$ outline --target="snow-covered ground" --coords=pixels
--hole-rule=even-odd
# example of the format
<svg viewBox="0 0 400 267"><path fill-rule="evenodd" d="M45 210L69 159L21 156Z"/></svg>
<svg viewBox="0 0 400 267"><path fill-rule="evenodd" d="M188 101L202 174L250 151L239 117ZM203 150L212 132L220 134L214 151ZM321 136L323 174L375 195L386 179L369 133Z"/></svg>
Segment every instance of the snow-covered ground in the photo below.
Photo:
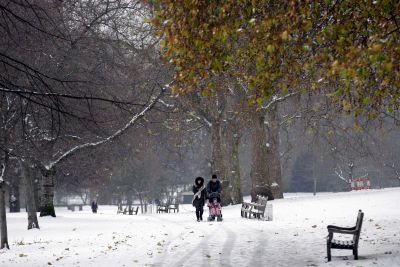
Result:
<svg viewBox="0 0 400 267"><path fill-rule="evenodd" d="M280 266L400 266L400 188L340 193L322 193L314 197L310 194L287 194L285 199L273 201L273 221L248 220L240 217L240 205L223 208L224 222L195 222L193 207L184 204L178 214L116 215L117 207L99 206L99 214L91 214L88 206L82 212L73 212L62 209L57 210L58 218L40 218L40 230L26 230L27 222L25 213L15 214L8 214L8 226L11 249L0 251L0 266L97 266ZM354 226L358 209L363 209L365 215L359 247L360 260L354 261L350 250L332 250L332 262L326 263L326 225L333 224L344 226Z"/></svg>

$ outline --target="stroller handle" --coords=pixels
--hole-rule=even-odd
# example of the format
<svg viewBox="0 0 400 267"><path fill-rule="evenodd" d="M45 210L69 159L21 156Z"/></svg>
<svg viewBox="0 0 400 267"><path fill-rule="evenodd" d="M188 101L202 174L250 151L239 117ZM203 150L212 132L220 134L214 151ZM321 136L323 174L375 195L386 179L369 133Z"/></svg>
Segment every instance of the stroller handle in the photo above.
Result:
<svg viewBox="0 0 400 267"><path fill-rule="evenodd" d="M212 192L209 194L209 198L211 199L215 198L219 198L220 197L220 193L216 192Z"/></svg>

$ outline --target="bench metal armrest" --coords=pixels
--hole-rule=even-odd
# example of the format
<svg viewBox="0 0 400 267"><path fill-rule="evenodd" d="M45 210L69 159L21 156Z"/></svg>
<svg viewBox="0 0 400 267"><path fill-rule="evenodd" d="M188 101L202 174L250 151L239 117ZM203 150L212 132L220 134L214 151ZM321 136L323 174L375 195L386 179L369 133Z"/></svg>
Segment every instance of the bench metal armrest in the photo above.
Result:
<svg viewBox="0 0 400 267"><path fill-rule="evenodd" d="M331 233L335 233L350 234L354 234L352 235L356 234L357 231L354 229L351 230L349 229L332 228L328 228L328 232Z"/></svg>
<svg viewBox="0 0 400 267"><path fill-rule="evenodd" d="M328 229L332 229L347 230L355 230L356 228L356 226L352 227L341 227L332 225L328 225L327 227Z"/></svg>

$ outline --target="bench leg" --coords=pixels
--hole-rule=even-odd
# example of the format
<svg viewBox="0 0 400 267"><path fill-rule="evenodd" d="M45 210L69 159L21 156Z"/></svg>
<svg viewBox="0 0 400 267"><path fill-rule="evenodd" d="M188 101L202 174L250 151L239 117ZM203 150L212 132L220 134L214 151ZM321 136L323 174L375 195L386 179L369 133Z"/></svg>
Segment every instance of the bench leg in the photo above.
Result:
<svg viewBox="0 0 400 267"><path fill-rule="evenodd" d="M355 261L356 260L358 260L358 250L356 247L354 250L353 248L353 253Z"/></svg>
<svg viewBox="0 0 400 267"><path fill-rule="evenodd" d="M328 262L331 261L331 248L329 244L327 244L327 256Z"/></svg>

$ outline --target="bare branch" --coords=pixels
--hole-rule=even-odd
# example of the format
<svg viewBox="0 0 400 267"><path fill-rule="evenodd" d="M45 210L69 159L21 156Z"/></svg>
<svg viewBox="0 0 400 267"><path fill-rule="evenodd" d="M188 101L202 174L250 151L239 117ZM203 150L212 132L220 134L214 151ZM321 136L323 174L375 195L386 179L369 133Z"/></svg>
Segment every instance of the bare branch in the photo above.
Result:
<svg viewBox="0 0 400 267"><path fill-rule="evenodd" d="M344 182L348 183L352 182L348 179L347 179L343 176L343 172L341 168L339 167L341 166L336 167L339 169L339 173L335 168L335 172L339 179L343 180Z"/></svg>
<svg viewBox="0 0 400 267"><path fill-rule="evenodd" d="M270 102L263 106L261 108L265 110L269 109L271 106L277 103L282 102L288 98L291 98L289 97L297 95L300 93L298 92L294 92L280 97L274 96Z"/></svg>
<svg viewBox="0 0 400 267"><path fill-rule="evenodd" d="M83 96L58 93L48 92L50 93L44 93L33 91L14 90L1 87L0 86L0 91L7 93L11 93L19 95L21 94L48 97L58 97L71 99L84 100L94 100L116 104L132 105L143 106L142 104L137 104L130 102L122 101L113 99L109 99L100 97L89 96L83 95Z"/></svg>
<svg viewBox="0 0 400 267"><path fill-rule="evenodd" d="M64 160L73 155L77 152L84 149L96 147L103 144L107 143L115 139L122 134L132 126L134 125L136 121L143 117L147 111L151 110L165 91L164 87L161 92L157 96L152 98L149 103L141 112L134 115L130 120L123 128L118 130L111 135L99 141L95 142L82 144L74 147L69 150L61 155L61 156L44 167L48 170L51 170L57 164Z"/></svg>

